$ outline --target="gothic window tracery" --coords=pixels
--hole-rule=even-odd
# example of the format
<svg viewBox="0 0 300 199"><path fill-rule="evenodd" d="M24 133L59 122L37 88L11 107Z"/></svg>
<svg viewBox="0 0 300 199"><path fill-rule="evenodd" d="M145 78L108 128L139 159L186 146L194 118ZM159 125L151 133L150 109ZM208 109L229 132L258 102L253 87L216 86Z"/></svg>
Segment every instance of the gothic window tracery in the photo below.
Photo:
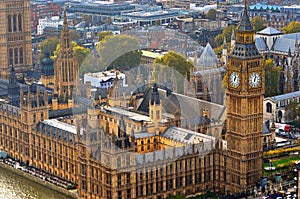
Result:
<svg viewBox="0 0 300 199"><path fill-rule="evenodd" d="M12 32L11 19L11 15L8 15L7 18L7 22L8 32Z"/></svg>
<svg viewBox="0 0 300 199"><path fill-rule="evenodd" d="M17 16L15 15L13 15L13 31L16 32L17 30Z"/></svg>
<svg viewBox="0 0 300 199"><path fill-rule="evenodd" d="M22 16L20 13L18 16L18 31L21 32L22 32Z"/></svg>

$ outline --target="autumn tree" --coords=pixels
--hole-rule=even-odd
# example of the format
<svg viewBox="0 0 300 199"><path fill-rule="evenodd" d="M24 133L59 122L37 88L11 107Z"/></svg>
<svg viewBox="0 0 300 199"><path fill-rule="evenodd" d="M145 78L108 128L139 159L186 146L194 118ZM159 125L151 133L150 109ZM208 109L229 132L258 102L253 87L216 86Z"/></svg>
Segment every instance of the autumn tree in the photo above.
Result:
<svg viewBox="0 0 300 199"><path fill-rule="evenodd" d="M255 31L255 32L263 30L266 26L264 25L264 21L260 16L256 16L251 19L251 23Z"/></svg>
<svg viewBox="0 0 300 199"><path fill-rule="evenodd" d="M110 31L101 31L103 32L98 32L98 41L100 42L107 36L113 36L113 33Z"/></svg>
<svg viewBox="0 0 300 199"><path fill-rule="evenodd" d="M72 42L72 47L78 62L79 66L83 63L84 60L90 52L91 51L87 48L83 48L85 47L79 46L76 42ZM56 59L56 53L60 48L60 44L58 44L56 49L54 53L54 56L52 56L52 59Z"/></svg>
<svg viewBox="0 0 300 199"><path fill-rule="evenodd" d="M139 49L140 45L139 40L133 37L125 35L113 35L109 36L105 36L96 47L100 57L98 66L99 65L103 71L103 69L120 68L127 69L135 67L139 65L141 61L142 53Z"/></svg>
<svg viewBox="0 0 300 199"><path fill-rule="evenodd" d="M274 96L280 94L279 87L279 80L281 68L279 67L275 67L272 59L268 59L265 63L265 97L269 97Z"/></svg>
<svg viewBox="0 0 300 199"><path fill-rule="evenodd" d="M300 32L300 22L295 21L291 21L288 26L283 27L283 33L287 34L292 33Z"/></svg>
<svg viewBox="0 0 300 199"><path fill-rule="evenodd" d="M216 20L216 16L217 12L215 9L210 9L206 14L206 19L215 20Z"/></svg>
<svg viewBox="0 0 300 199"><path fill-rule="evenodd" d="M75 30L70 30L69 33L71 41L78 40L80 38L80 34Z"/></svg>
<svg viewBox="0 0 300 199"><path fill-rule="evenodd" d="M220 34L215 37L215 41L217 44L219 46L223 44L224 36L225 36L227 42L230 42L231 40L232 31L235 27L232 25L229 26L224 28L222 32L222 34Z"/></svg>
<svg viewBox="0 0 300 199"><path fill-rule="evenodd" d="M39 57L41 61L44 57L45 59L45 52L47 51L51 54L49 55L54 55L54 51L56 50L58 43L59 45L59 40L56 38L48 38L42 42L41 43L39 46L40 53Z"/></svg>

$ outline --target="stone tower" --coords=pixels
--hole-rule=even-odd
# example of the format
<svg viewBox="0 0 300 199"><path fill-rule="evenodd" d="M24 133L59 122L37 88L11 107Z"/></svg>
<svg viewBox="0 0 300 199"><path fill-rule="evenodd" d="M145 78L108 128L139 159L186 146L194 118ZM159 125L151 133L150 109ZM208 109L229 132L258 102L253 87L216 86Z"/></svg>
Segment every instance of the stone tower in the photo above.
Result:
<svg viewBox="0 0 300 199"><path fill-rule="evenodd" d="M30 0L19 0L13 1L9 0L5 0L0 2L0 16L2 21L0 31L1 36L0 43L0 77L3 78L8 79L11 66L14 65L15 70L18 72L23 72L32 67L32 50L31 37L30 14Z"/></svg>
<svg viewBox="0 0 300 199"><path fill-rule="evenodd" d="M8 91L7 89L8 93L7 97L11 105L15 106L20 107L20 86L18 84L14 67L12 66L10 71L9 80L9 84L7 85Z"/></svg>
<svg viewBox="0 0 300 199"><path fill-rule="evenodd" d="M243 193L254 188L252 187L259 181L262 174L262 151L263 109L264 87L264 70L262 57L259 53L255 45L254 35L254 31L249 19L246 2L242 19L236 33L236 41L234 47L229 56L226 75L227 116L227 129L226 138L228 146L228 154L226 168L226 182L227 180L226 191L227 194L234 194Z"/></svg>
<svg viewBox="0 0 300 199"><path fill-rule="evenodd" d="M159 94L157 84L154 84L153 87L152 96L151 94L151 99L149 102L149 109L150 121L154 123L155 128L155 132L158 136L159 132L159 125L162 120L162 102L159 98Z"/></svg>
<svg viewBox="0 0 300 199"><path fill-rule="evenodd" d="M57 106L58 109L64 108L68 108L72 107L73 90L78 83L79 77L79 65L72 47L72 45L69 33L66 15L66 9L64 9L64 16L63 29L60 38L60 48L57 52L57 57L55 61L54 72L55 77L54 90L55 97L53 103L54 110ZM58 106L55 105L58 104Z"/></svg>

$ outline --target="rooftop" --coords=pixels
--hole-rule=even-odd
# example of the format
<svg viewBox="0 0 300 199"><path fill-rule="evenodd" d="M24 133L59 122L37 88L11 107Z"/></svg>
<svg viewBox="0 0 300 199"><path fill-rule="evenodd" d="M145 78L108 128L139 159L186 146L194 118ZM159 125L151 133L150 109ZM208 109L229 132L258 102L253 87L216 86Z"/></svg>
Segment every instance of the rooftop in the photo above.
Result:
<svg viewBox="0 0 300 199"><path fill-rule="evenodd" d="M299 97L300 95L300 91L296 91L296 92L289 93L275 96L271 97L272 100L278 101L286 99L290 99L292 98Z"/></svg>
<svg viewBox="0 0 300 199"><path fill-rule="evenodd" d="M108 111L119 114L120 115L126 116L127 117L132 120L139 121L143 121L150 122L150 118L148 116L140 114L126 110L121 108L115 107L104 107L105 110Z"/></svg>
<svg viewBox="0 0 300 199"><path fill-rule="evenodd" d="M51 119L47 120L44 120L43 123L48 125L62 130L65 131L69 132L73 134L77 134L76 127L73 125L68 124L60 121L56 119Z"/></svg>
<svg viewBox="0 0 300 199"><path fill-rule="evenodd" d="M257 34L262 35L277 35L282 34L282 32L272 27L268 27L258 32Z"/></svg>
<svg viewBox="0 0 300 199"><path fill-rule="evenodd" d="M165 132L161 134L161 136L179 142L186 144L195 144L207 142L211 142L212 146L214 146L215 142L215 138L211 136L203 134L189 130L183 128L175 127L169 127Z"/></svg>

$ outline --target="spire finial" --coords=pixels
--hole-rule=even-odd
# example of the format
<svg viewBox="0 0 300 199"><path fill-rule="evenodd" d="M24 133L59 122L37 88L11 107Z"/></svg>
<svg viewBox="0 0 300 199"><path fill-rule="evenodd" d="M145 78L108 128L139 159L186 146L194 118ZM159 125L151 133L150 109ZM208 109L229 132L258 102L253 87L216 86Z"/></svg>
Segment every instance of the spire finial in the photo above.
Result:
<svg viewBox="0 0 300 199"><path fill-rule="evenodd" d="M66 10L66 5L64 5L64 23L63 21L64 25L64 28L67 27L67 23Z"/></svg>
<svg viewBox="0 0 300 199"><path fill-rule="evenodd" d="M226 38L224 35L223 45L223 49L227 49L227 45Z"/></svg>

